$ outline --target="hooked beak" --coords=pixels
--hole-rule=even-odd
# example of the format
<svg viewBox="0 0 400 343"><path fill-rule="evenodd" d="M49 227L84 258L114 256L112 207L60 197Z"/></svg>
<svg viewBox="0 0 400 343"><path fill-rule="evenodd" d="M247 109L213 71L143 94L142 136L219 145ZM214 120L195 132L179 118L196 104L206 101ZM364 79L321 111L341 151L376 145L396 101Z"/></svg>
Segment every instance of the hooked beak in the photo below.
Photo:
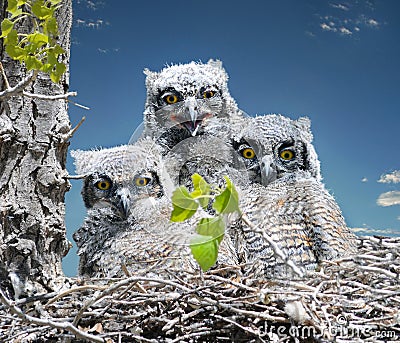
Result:
<svg viewBox="0 0 400 343"><path fill-rule="evenodd" d="M268 185L269 184L277 179L277 172L273 157L272 155L267 155L262 158L261 163L261 181L264 186Z"/></svg>
<svg viewBox="0 0 400 343"><path fill-rule="evenodd" d="M191 134L192 136L196 135L198 130L201 125L202 121L204 118L199 117L197 101L195 97L188 97L185 101L185 118L186 120L181 123Z"/></svg>
<svg viewBox="0 0 400 343"><path fill-rule="evenodd" d="M125 188L122 188L117 191L114 204L113 203L114 207L117 211L124 219L127 218L130 212L130 204L131 206L130 194L129 190Z"/></svg>

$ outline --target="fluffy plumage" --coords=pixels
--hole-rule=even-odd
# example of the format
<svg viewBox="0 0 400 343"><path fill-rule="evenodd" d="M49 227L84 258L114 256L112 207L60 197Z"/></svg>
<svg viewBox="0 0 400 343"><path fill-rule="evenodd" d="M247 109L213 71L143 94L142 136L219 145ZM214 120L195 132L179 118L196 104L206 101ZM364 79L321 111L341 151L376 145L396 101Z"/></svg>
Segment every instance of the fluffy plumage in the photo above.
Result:
<svg viewBox="0 0 400 343"><path fill-rule="evenodd" d="M187 64L173 65L165 68L160 72L152 72L145 69L147 94L144 116L144 136L156 138L158 142L168 150L181 141L189 137L202 134L204 125L211 118L228 118L242 115L235 101L230 95L227 84L228 76L220 61L210 60L207 64L191 62Z"/></svg>
<svg viewBox="0 0 400 343"><path fill-rule="evenodd" d="M334 199L327 191L321 181L318 158L312 145L312 137L309 120L305 118L294 120L278 115L269 115L252 118L246 118L247 124L243 126L241 131L234 139L233 146L245 163L252 182L248 187L242 187L240 207L255 227L238 222L235 241L239 255L247 265L247 274L260 278L294 277L292 270L285 263L275 256L268 242L254 228L260 229L273 238L283 252L298 266L306 270L314 269L320 260L336 258L355 251L355 236L346 225L340 209Z"/></svg>
<svg viewBox="0 0 400 343"><path fill-rule="evenodd" d="M310 120L306 117L302 117L297 120L293 120L287 117L280 115L271 114L271 115L244 118L241 122L235 124L240 126L235 129L233 143L234 147L252 175L252 181L258 182L266 185L275 180L289 173L300 171L308 171L317 180L321 181L320 164L314 147L312 143L313 137L310 127Z"/></svg>
<svg viewBox="0 0 400 343"><path fill-rule="evenodd" d="M191 254L188 245L195 229L194 221L182 223L170 223L171 203L165 192L170 186L168 176L164 172L157 148L151 140L142 140L134 145L123 146L95 151L83 151L73 152L78 173L86 175L82 194L89 209L86 220L73 236L78 246L78 252L80 256L79 275L91 277L109 277L122 276L126 273L146 273L151 270L154 274L162 274L166 276L179 270L193 271L198 268ZM221 256L221 263L238 263L230 258L232 248L227 246ZM103 196L95 190L106 177L110 185ZM119 206L122 200L125 207ZM101 181L96 180L101 177Z"/></svg>

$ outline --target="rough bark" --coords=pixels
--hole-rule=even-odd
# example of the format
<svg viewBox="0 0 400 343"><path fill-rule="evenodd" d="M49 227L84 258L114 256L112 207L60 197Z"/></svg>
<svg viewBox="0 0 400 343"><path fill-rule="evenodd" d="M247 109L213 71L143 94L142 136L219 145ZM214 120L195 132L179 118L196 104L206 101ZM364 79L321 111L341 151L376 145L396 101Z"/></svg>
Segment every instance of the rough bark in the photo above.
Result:
<svg viewBox="0 0 400 343"><path fill-rule="evenodd" d="M65 168L70 126L66 100L51 101L28 98L18 95L0 103L0 286L11 296L18 297L36 292L48 291L56 288L57 283L63 279L61 260L68 250L70 245L66 238L64 196L69 187ZM65 0L57 14L60 36L60 45L68 52L64 58L67 65L69 61L70 31L72 20L71 0ZM40 74L27 90L32 93L48 95L64 94L68 89L68 72L59 84L54 84L47 75ZM1 47L0 54L2 62L11 87L28 75L25 68L18 62L9 59ZM7 2L0 0L0 20L4 19ZM21 24L21 30L30 30L30 22L25 20ZM0 88L5 89L4 81L0 75Z"/></svg>

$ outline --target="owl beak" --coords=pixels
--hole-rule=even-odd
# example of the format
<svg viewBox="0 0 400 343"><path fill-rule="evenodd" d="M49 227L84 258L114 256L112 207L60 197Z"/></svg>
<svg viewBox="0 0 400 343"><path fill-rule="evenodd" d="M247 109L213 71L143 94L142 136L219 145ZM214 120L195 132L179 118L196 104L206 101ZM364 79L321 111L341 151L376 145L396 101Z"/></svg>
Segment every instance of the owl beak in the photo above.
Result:
<svg viewBox="0 0 400 343"><path fill-rule="evenodd" d="M266 186L277 179L277 172L273 157L272 155L266 155L262 158L261 163L261 180L262 184Z"/></svg>
<svg viewBox="0 0 400 343"><path fill-rule="evenodd" d="M186 118L188 120L182 123L185 127L191 134L193 136L195 136L202 121L201 119L199 120L198 116L197 101L195 97L188 97L185 102L185 106L187 111Z"/></svg>
<svg viewBox="0 0 400 343"><path fill-rule="evenodd" d="M131 203L130 198L130 193L128 189L122 188L117 191L116 196L115 202L114 206L118 212L124 219L127 218L130 212L130 207Z"/></svg>

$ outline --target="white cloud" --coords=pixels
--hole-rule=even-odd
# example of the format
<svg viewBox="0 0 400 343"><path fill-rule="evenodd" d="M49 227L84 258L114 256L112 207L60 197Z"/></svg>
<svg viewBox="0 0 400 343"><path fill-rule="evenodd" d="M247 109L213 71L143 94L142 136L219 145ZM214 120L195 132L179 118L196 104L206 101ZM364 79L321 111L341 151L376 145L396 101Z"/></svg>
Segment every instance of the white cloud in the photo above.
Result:
<svg viewBox="0 0 400 343"><path fill-rule="evenodd" d="M325 31L331 31L336 32L337 30L336 28L325 23L321 23L323 24L320 24L321 28Z"/></svg>
<svg viewBox="0 0 400 343"><path fill-rule="evenodd" d="M361 182L365 182L363 183L368 182L368 178L364 177L365 178L362 178Z"/></svg>
<svg viewBox="0 0 400 343"><path fill-rule="evenodd" d="M349 9L349 7L343 4L336 4L330 3L329 5L334 8L346 11L350 10Z"/></svg>
<svg viewBox="0 0 400 343"><path fill-rule="evenodd" d="M377 204L384 207L396 205L400 205L400 191L390 191L380 195L377 200Z"/></svg>
<svg viewBox="0 0 400 343"><path fill-rule="evenodd" d="M359 234L360 235L399 235L399 230L397 229L385 228L387 229L376 229L367 227L364 227L360 228L351 228L352 231Z"/></svg>
<svg viewBox="0 0 400 343"><path fill-rule="evenodd" d="M367 25L374 27L378 27L379 25L378 21L377 21L374 19L368 19L367 21Z"/></svg>
<svg viewBox="0 0 400 343"><path fill-rule="evenodd" d="M396 170L391 173L383 174L378 181L380 183L400 183L400 170Z"/></svg>
<svg viewBox="0 0 400 343"><path fill-rule="evenodd" d="M89 20L77 19L76 21L77 27L84 27L92 29L100 29L101 27L110 25L109 22L105 22L105 21L101 19L93 20Z"/></svg>
<svg viewBox="0 0 400 343"><path fill-rule="evenodd" d="M341 33L345 35L351 35L352 33L353 32L348 29L344 27L342 27L339 29L340 33Z"/></svg>

